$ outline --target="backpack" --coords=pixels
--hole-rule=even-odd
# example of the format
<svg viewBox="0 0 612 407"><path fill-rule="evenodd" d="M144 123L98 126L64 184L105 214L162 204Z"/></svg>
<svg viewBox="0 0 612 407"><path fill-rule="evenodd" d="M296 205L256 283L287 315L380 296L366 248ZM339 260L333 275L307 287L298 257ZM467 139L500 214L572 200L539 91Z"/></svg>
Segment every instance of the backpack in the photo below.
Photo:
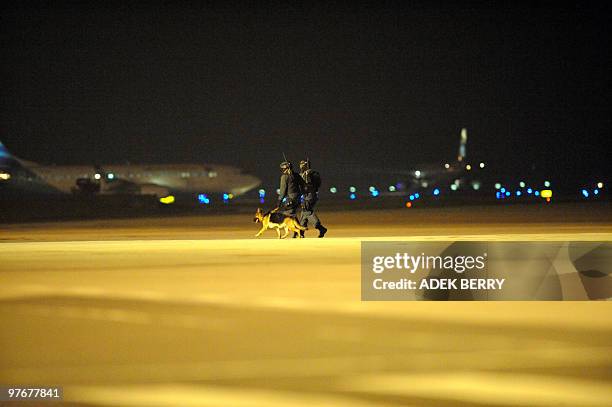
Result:
<svg viewBox="0 0 612 407"><path fill-rule="evenodd" d="M310 186L316 191L318 191L321 185L321 179L320 175L317 171L313 170L308 170L306 174L306 183Z"/></svg>

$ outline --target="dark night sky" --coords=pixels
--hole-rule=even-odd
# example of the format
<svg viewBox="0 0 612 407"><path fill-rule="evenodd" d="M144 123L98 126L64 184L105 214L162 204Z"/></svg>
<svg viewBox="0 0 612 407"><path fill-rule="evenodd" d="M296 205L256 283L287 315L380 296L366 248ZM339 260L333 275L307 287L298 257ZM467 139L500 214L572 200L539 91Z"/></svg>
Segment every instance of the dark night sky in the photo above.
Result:
<svg viewBox="0 0 612 407"><path fill-rule="evenodd" d="M121 162L213 162L237 165L267 180L276 180L282 151L296 161L305 153L333 180L346 167L364 166L404 169L422 162L447 160L456 155L460 127L469 128L468 156L485 159L494 168L512 168L525 173L535 163L539 172L566 178L605 175L610 154L606 144L612 132L610 94L610 12L593 1L562 7L555 2L463 3L429 1L408 6L379 3L339 6L246 6L241 3L197 6L168 2L163 5L49 5L45 2L2 7L2 70L0 138L14 153L30 160L61 164Z"/></svg>

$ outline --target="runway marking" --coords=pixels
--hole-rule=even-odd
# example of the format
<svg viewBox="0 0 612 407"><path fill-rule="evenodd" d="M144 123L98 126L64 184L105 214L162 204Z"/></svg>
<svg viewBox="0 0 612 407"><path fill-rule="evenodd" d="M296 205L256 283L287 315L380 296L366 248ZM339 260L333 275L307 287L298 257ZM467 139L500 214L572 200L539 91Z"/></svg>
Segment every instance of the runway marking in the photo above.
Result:
<svg viewBox="0 0 612 407"><path fill-rule="evenodd" d="M339 389L364 394L376 394L390 396L416 397L436 400L455 401L488 405L541 406L554 406L565 405L577 407L585 406L594 407L608 407L612 398L612 388L605 382L557 376L547 376L528 374L489 372L438 372L418 374L388 374L370 375L340 380Z"/></svg>
<svg viewBox="0 0 612 407"><path fill-rule="evenodd" d="M145 245L156 250L167 248L168 243L175 247L170 248L175 251L176 247L196 244L207 246L212 243L224 245L239 246L245 243L264 246L293 244L300 245L316 245L322 247L327 247L330 241L338 243L346 242L357 243L364 241L612 241L612 232L572 232L568 233L519 233L432 235L363 236L347 237L327 237L323 239L255 239L142 239L102 240L73 240L51 241L28 241L0 242L4 250L32 250L31 246L36 246L38 250L55 251L57 246L63 246L63 251L83 251L83 246L100 245L104 249L114 246L113 249L131 250L130 246ZM86 247L88 251L93 247Z"/></svg>
<svg viewBox="0 0 612 407"><path fill-rule="evenodd" d="M133 407L145 406L149 407L172 407L181 406L214 407L221 406L244 407L309 407L313 406L364 407L388 406L387 403L357 400L348 396L335 394L318 395L295 391L259 389L246 387L232 388L208 385L166 384L142 384L127 386L87 386L69 387L65 390L66 400L92 404Z"/></svg>
<svg viewBox="0 0 612 407"><path fill-rule="evenodd" d="M422 374L410 373L394 374L387 372L410 371L426 368L426 376L436 385L444 380L444 375L453 370L462 378L463 372L482 371L484 375L511 377L514 369L551 368L605 367L611 365L610 347L584 347L551 348L549 354L542 354L540 349L482 351L476 350L454 351L412 352L408 354L361 354L354 356L307 357L246 359L218 361L213 360L181 363L151 362L136 364L125 363L88 366L86 374L82 372L83 366L48 366L5 368L0 371L0 378L9 377L15 382L32 380L43 381L51 376L56 380L67 385L84 378L90 381L107 381L110 377L114 383L137 378L149 381L240 380L252 379L340 377L345 376L354 378L339 382L337 389L351 390L378 388L380 393L400 394L405 384L413 375L416 381ZM597 380L573 379L559 376L568 384L574 380L597 387L601 382ZM388 388L373 385L378 382L390 384ZM520 381L509 380L509 386ZM453 383L454 377L450 376L449 383ZM435 392L435 387L425 391ZM527 385L532 381L526 380Z"/></svg>
<svg viewBox="0 0 612 407"><path fill-rule="evenodd" d="M270 310L284 310L298 312L318 312L326 314L387 317L398 320L429 321L437 321L445 323L457 323L457 315L445 313L430 313L421 316L418 312L409 312L405 309L381 308L375 305L358 301L339 301L333 302L291 297L241 296L226 294L186 294L178 296L167 293L148 290L131 290L115 291L100 289L96 287L81 287L77 290L68 287L29 285L17 285L4 290L0 289L0 300L5 299L35 298L49 296L90 298L109 301L117 300L138 301L145 301L153 303L167 302L179 304L195 304L230 307L238 309L247 308L258 308ZM578 319L555 319L545 316L521 315L520 326L531 327L558 327L578 329L599 330L606 332L611 332L609 319L603 318L585 321ZM503 324L519 323L513 316L463 313L460 319L462 323L484 326L488 326L492 323Z"/></svg>
<svg viewBox="0 0 612 407"><path fill-rule="evenodd" d="M85 307L61 305L18 305L13 308L14 313L20 315L33 315L56 318L81 319L116 322L135 324L150 324L152 321L151 316L144 312L126 310L115 308L99 308L89 306Z"/></svg>
<svg viewBox="0 0 612 407"><path fill-rule="evenodd" d="M154 324L169 327L176 327L192 329L222 331L230 328L229 323L219 318L203 317L192 315L180 315L164 313L152 315L150 312L129 310L113 307L101 307L66 305L51 305L22 304L11 307L11 312L16 315L33 315L45 317L76 319L82 319L143 325L149 325Z"/></svg>

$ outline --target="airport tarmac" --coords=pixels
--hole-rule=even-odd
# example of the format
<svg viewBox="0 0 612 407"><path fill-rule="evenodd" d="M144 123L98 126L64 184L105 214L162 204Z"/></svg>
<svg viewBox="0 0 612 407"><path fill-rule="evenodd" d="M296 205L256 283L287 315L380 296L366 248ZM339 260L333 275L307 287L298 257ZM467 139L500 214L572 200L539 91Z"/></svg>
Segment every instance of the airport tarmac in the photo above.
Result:
<svg viewBox="0 0 612 407"><path fill-rule="evenodd" d="M585 208L577 206L510 206L320 213L330 230L328 237L278 240L272 230L259 239L252 237L260 227L247 215L2 225L0 233L0 384L64 385L65 405L151 406L488 406L609 406L612 400L612 302L360 302L360 241L365 240L393 240L432 241L463 240L612 241L612 220L608 204Z"/></svg>

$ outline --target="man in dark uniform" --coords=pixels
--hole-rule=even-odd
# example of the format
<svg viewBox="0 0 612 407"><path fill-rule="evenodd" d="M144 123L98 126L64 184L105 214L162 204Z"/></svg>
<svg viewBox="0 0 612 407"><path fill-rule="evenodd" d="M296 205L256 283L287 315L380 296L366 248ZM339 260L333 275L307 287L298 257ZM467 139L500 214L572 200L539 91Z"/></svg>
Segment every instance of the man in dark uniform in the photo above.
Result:
<svg viewBox="0 0 612 407"><path fill-rule="evenodd" d="M287 161L283 161L280 165L281 174L278 203L279 212L285 215L295 217L297 209L300 203L300 197L304 189L304 184L303 180L298 173L294 172L291 163Z"/></svg>
<svg viewBox="0 0 612 407"><path fill-rule="evenodd" d="M300 175L304 182L305 189L303 195L302 210L300 216L300 224L305 227L314 226L319 232L319 238L323 238L327 230L321 223L314 210L314 208L318 200L318 193L321 183L321 179L319 173L311 168L309 159L308 158L300 162ZM305 234L302 230L301 235Z"/></svg>

